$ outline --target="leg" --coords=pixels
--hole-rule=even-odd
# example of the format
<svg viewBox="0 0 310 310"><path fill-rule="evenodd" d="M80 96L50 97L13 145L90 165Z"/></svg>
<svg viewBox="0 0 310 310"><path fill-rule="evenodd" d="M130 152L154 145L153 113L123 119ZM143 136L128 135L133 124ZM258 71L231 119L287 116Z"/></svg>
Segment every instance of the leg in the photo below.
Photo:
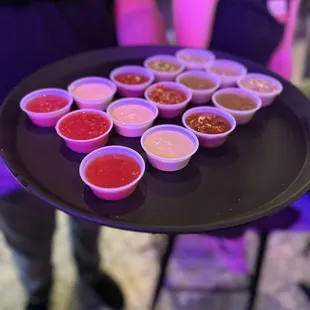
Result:
<svg viewBox="0 0 310 310"><path fill-rule="evenodd" d="M174 246L175 245L176 237L175 235L168 235L168 242L160 261L160 268L158 277L155 290L154 297L153 295L152 309L155 310L156 305L162 288L166 277L167 269L171 255L172 255Z"/></svg>

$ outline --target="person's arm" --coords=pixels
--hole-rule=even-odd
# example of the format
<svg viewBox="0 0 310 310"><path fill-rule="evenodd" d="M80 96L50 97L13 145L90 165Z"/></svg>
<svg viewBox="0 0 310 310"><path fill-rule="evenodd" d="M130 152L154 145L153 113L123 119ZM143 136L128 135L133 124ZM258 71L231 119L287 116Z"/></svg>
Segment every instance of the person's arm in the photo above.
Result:
<svg viewBox="0 0 310 310"><path fill-rule="evenodd" d="M116 23L117 35L119 45L146 45L165 44L165 29L164 22L156 3L156 0L115 0Z"/></svg>
<svg viewBox="0 0 310 310"><path fill-rule="evenodd" d="M199 48L208 48L212 36L213 28L217 5L219 0L173 0L173 17L176 34L176 44L182 46L194 47Z"/></svg>

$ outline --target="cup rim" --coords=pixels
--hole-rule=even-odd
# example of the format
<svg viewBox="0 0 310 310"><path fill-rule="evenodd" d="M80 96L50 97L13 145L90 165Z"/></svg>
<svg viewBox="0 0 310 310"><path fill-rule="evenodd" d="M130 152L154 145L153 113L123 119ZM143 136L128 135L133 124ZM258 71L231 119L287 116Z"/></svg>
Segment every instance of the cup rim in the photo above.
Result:
<svg viewBox="0 0 310 310"><path fill-rule="evenodd" d="M207 64L215 60L216 58L215 54L211 51L206 49L192 48L181 48L183 49L179 49L175 54L176 57L180 62L188 64L194 64L201 67L202 68ZM210 57L210 61L209 59L206 63L198 63L194 61L189 60L185 60L180 58L182 53L199 53L207 55Z"/></svg>
<svg viewBox="0 0 310 310"><path fill-rule="evenodd" d="M236 61L227 59L216 59L211 62L210 62L205 65L205 69L206 71L219 77L222 79L233 79L235 80L240 78L247 74L247 70L246 66ZM236 68L239 72L240 74L232 76L222 76L217 74L210 71L209 70L210 67L215 64L217 64L221 65L221 64Z"/></svg>

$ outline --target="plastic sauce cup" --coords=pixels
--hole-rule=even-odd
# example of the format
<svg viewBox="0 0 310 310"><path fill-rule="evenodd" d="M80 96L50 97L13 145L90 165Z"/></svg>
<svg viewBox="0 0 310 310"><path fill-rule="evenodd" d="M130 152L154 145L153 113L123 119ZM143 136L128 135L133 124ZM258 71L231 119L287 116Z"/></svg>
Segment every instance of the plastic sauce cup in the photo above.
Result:
<svg viewBox="0 0 310 310"><path fill-rule="evenodd" d="M114 125L116 132L123 136L128 137L140 137L145 131L151 127L154 121L158 115L158 110L157 106L153 103L144 99L136 98L125 98L113 102L107 109L107 112L112 119L113 119ZM153 118L147 121L139 123L126 123L118 120L113 117L113 111L114 109L123 105L128 105L133 104L137 105L137 104L147 108L153 113Z"/></svg>
<svg viewBox="0 0 310 310"><path fill-rule="evenodd" d="M116 92L116 88L115 84L108 79L107 78L99 77L86 77L73 81L68 87L68 91L70 92L74 99L77 105L80 109L92 109L105 110L107 107L111 102ZM92 84L94 83L97 84L102 84L109 87L111 89L111 93L110 94L98 99L88 99L79 97L74 94L74 90L78 87L83 85Z"/></svg>
<svg viewBox="0 0 310 310"><path fill-rule="evenodd" d="M178 61L178 60L175 56L169 55L157 55L147 58L144 62L144 67L145 67L153 72L156 81L174 81L177 75L184 71L185 67L182 63ZM153 61L167 61L173 63L174 63L180 67L176 70L172 71L163 71L155 70L149 67L149 63Z"/></svg>
<svg viewBox="0 0 310 310"><path fill-rule="evenodd" d="M192 94L190 90L188 88L181 84L175 83L177 82L162 82L151 85L147 88L145 92L145 98L156 105L159 111L159 115L163 118L171 119L180 116L186 108L186 107L191 100L192 98ZM161 86L169 88L174 88L179 90L185 93L187 98L182 102L175 104L164 104L158 103L150 99L149 94L152 91L157 87Z"/></svg>
<svg viewBox="0 0 310 310"><path fill-rule="evenodd" d="M183 84L180 82L182 78L189 76L194 76L204 78L213 82L215 85L214 87L207 89L196 89L190 88L188 87L192 93L192 100L191 98L192 103L197 104L205 104L209 101L210 101L212 94L219 88L221 84L221 80L216 76L207 72L201 71L197 71L191 70L193 71L187 71L177 76L176 82L187 87L187 86Z"/></svg>
<svg viewBox="0 0 310 310"><path fill-rule="evenodd" d="M207 63L211 62L215 60L215 55L211 52L207 50L190 48L186 48L178 51L177 50L176 56L179 61L189 70L203 70ZM183 58L187 56L191 56L204 58L208 61L204 62L199 62L188 59L188 60Z"/></svg>
<svg viewBox="0 0 310 310"><path fill-rule="evenodd" d="M182 118L183 125L197 136L200 146L207 148L213 148L217 147L221 145L225 142L229 135L229 134L233 132L236 127L236 121L234 117L229 113L219 108L211 107L203 106L205 107L198 107L187 110L183 115ZM220 116L226 119L231 125L231 129L223 133L217 134L212 134L202 133L195 130L190 127L186 122L187 117L196 113L208 113Z"/></svg>
<svg viewBox="0 0 310 310"><path fill-rule="evenodd" d="M42 127L54 127L59 119L70 111L71 106L73 102L72 96L66 91L62 89L52 88L45 88L47 89L42 89L34 91L26 95L20 102L20 107L28 116L35 125ZM66 99L69 102L66 106L58 110L51 112L42 113L29 111L27 108L27 104L34 99L45 95L59 96Z"/></svg>
<svg viewBox="0 0 310 310"><path fill-rule="evenodd" d="M93 193L98 197L105 200L118 200L123 199L131 195L135 190L145 171L145 163L141 155L135 151L133 149L121 146L106 146L108 147L103 147L96 150L87 155L82 161L79 168L79 173L82 180L85 184L89 186ZM85 174L88 164L92 161L101 156L109 154L121 154L129 156L135 160L139 164L141 171L138 177L133 181L127 185L115 188L107 188L99 187L91 183L86 179Z"/></svg>
<svg viewBox="0 0 310 310"><path fill-rule="evenodd" d="M187 166L191 158L196 152L199 146L199 142L196 136L192 132L185 128L180 126L172 125L158 125L160 126L155 126L146 131L142 136L140 141L142 147L146 153L148 160L152 166L159 170L168 172L177 171L182 169ZM155 155L153 153L149 152L144 143L145 140L148 135L157 131L173 131L181 133L185 135L193 141L194 145L194 150L187 155L183 157L177 158L166 158Z"/></svg>
<svg viewBox="0 0 310 310"><path fill-rule="evenodd" d="M82 109L80 110L74 111L62 117L57 123L55 128L57 133L65 142L68 147L73 151L80 153L88 153L106 145L108 141L110 133L113 127L113 121L108 114L102 111L95 109ZM60 128L61 123L65 118L74 114L84 113L82 112L90 112L99 114L106 118L109 122L109 127L107 131L101 135L97 137L91 139L83 140L72 139L67 137L61 133Z"/></svg>
<svg viewBox="0 0 310 310"><path fill-rule="evenodd" d="M110 78L117 87L119 94L125 97L142 97L146 88L154 81L154 76L151 70L148 69L141 66L123 66L113 70L110 74ZM114 78L119 74L124 74L127 73L131 73L140 74L146 76L149 80L145 82L140 84L125 84L118 81Z"/></svg>
<svg viewBox="0 0 310 310"><path fill-rule="evenodd" d="M237 82L238 87L242 89L246 90L258 96L262 101L262 107L266 107L272 104L275 98L282 93L283 89L283 86L281 82L276 79L266 75L260 74L251 73L244 76L240 78ZM249 78L264 80L271 83L271 84L275 85L276 89L270 92L261 92L253 90L243 85L243 82L247 79L251 79Z"/></svg>
<svg viewBox="0 0 310 310"><path fill-rule="evenodd" d="M212 96L212 100L215 106L231 114L235 119L238 125L241 124L245 124L249 122L253 117L257 111L261 108L262 104L261 99L256 95L249 92L248 91L236 88L226 88L218 91ZM217 96L222 94L238 94L240 95L247 96L252 99L256 103L256 107L250 110L236 110L223 107L217 100Z"/></svg>

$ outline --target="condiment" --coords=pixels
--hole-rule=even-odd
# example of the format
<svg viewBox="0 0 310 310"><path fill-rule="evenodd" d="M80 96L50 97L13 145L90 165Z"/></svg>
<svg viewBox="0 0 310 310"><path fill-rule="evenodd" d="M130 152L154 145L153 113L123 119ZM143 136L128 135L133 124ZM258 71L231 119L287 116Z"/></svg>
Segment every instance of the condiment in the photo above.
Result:
<svg viewBox="0 0 310 310"><path fill-rule="evenodd" d="M208 62L209 62L210 59L209 58L204 56L200 56L188 54L183 54L180 58L185 61L195 62L196 63L204 64Z"/></svg>
<svg viewBox="0 0 310 310"><path fill-rule="evenodd" d="M180 158L186 156L194 151L194 144L192 140L184 134L174 131L162 130L164 131L156 131L149 134L144 140L144 144L147 150L151 153L157 156L165 158Z"/></svg>
<svg viewBox="0 0 310 310"><path fill-rule="evenodd" d="M177 70L180 69L180 65L176 63L171 61L161 60L153 60L148 63L148 67L149 67L154 70L158 71L167 72L172 72Z"/></svg>
<svg viewBox="0 0 310 310"><path fill-rule="evenodd" d="M113 90L108 86L102 83L87 83L81 85L74 88L73 91L74 96L78 97L82 99L91 100L101 99L104 98L113 94Z"/></svg>
<svg viewBox="0 0 310 310"><path fill-rule="evenodd" d="M273 92L279 90L279 87L268 81L264 79L260 78L246 78L241 81L241 85L250 90L262 93L268 93Z"/></svg>
<svg viewBox="0 0 310 310"><path fill-rule="evenodd" d="M135 85L142 84L148 81L150 79L146 76L141 74L133 73L121 73L123 74L119 74L114 77L116 81L120 82L121 83L131 85Z"/></svg>
<svg viewBox="0 0 310 310"><path fill-rule="evenodd" d="M105 117L97 113L93 112L80 112L69 115L62 120L59 127L60 132L66 137L71 139L78 140L86 140L95 138L105 133L109 129L110 125L110 121Z"/></svg>
<svg viewBox="0 0 310 310"><path fill-rule="evenodd" d="M229 77L239 76L240 75L240 71L233 67L220 65L216 66L217 65L211 65L208 70L210 72L220 76Z"/></svg>
<svg viewBox="0 0 310 310"><path fill-rule="evenodd" d="M116 188L124 186L134 181L141 173L141 169L138 163L132 158L126 155L122 154L108 154L97 158L90 162L86 168L85 175L86 179L92 184L99 187L108 188Z"/></svg>
<svg viewBox="0 0 310 310"><path fill-rule="evenodd" d="M256 102L253 99L246 95L237 94L233 93L223 93L225 94L220 94L216 96L216 101L222 106L229 109L236 110L245 111L255 109L257 106Z"/></svg>
<svg viewBox="0 0 310 310"><path fill-rule="evenodd" d="M44 113L53 112L59 110L63 108L68 104L68 100L63 97L55 95L44 95L39 97L38 97L31 100L27 103L26 108L28 111L38 113Z"/></svg>
<svg viewBox="0 0 310 310"><path fill-rule="evenodd" d="M168 104L168 105L181 103L187 99L187 95L182 91L176 88L161 86L163 85L158 85L154 90L150 91L148 95L151 100L157 103L164 104Z"/></svg>
<svg viewBox="0 0 310 310"><path fill-rule="evenodd" d="M193 113L186 118L186 124L192 129L196 131L201 133L214 134L220 134L226 132L231 129L231 126L228 120L221 116L215 114L207 113Z"/></svg>
<svg viewBox="0 0 310 310"><path fill-rule="evenodd" d="M216 85L213 81L206 78L201 77L193 75L187 75L180 79L180 83L192 89L197 90L201 90L214 88Z"/></svg>
<svg viewBox="0 0 310 310"><path fill-rule="evenodd" d="M148 108L138 104L130 104L126 105L121 105L117 107L112 110L111 115L114 119L125 123L136 124L146 122L152 120L154 117L154 113Z"/></svg>

